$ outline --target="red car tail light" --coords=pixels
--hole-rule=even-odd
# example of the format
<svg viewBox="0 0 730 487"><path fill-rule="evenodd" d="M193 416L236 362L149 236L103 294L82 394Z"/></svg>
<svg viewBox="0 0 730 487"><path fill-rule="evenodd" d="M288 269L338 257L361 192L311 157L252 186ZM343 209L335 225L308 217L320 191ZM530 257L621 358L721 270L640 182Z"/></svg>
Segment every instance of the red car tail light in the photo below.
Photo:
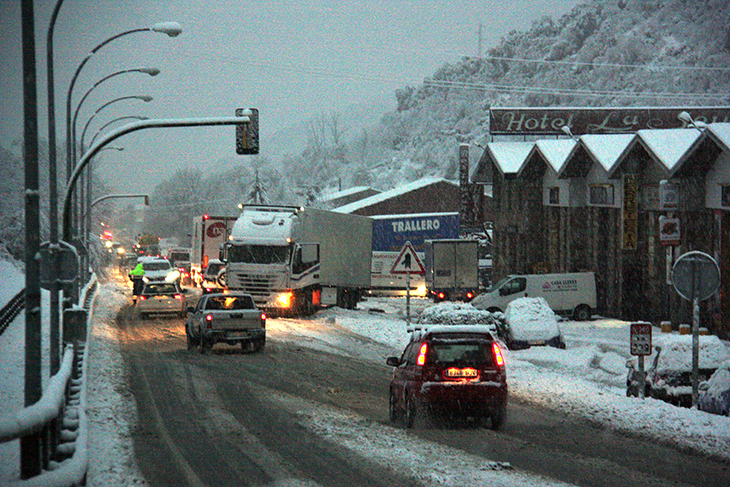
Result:
<svg viewBox="0 0 730 487"><path fill-rule="evenodd" d="M438 298L441 299L445 299L445 293L441 292L439 293L438 294Z"/></svg>
<svg viewBox="0 0 730 487"><path fill-rule="evenodd" d="M417 365L421 366L425 366L428 350L428 345L427 343L423 343L420 348L419 353L417 359Z"/></svg>
<svg viewBox="0 0 730 487"><path fill-rule="evenodd" d="M467 299L471 300L474 296L475 295L471 292L467 292L466 297Z"/></svg>
<svg viewBox="0 0 730 487"><path fill-rule="evenodd" d="M266 324L266 319L267 317L265 313L261 313L260 319L261 323L261 327L264 328L265 328Z"/></svg>
<svg viewBox="0 0 730 487"><path fill-rule="evenodd" d="M499 367L503 367L505 364L504 356L503 355L500 348L497 343L493 343L492 345L495 362Z"/></svg>
<svg viewBox="0 0 730 487"><path fill-rule="evenodd" d="M183 299L183 296L180 294L175 294L174 297L174 299L181 300Z"/></svg>
<svg viewBox="0 0 730 487"><path fill-rule="evenodd" d="M141 295L139 297L140 301L146 300L147 298L147 296Z"/></svg>

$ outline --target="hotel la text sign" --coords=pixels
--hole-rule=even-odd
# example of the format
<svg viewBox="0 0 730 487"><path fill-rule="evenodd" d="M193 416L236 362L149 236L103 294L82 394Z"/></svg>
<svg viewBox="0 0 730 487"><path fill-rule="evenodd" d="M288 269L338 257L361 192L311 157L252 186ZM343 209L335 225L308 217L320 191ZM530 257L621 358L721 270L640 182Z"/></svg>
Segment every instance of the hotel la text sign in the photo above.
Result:
<svg viewBox="0 0 730 487"><path fill-rule="evenodd" d="M602 133L632 133L644 129L682 128L687 125L678 119L678 114L686 110L696 122L710 123L721 122L730 122L730 107L724 107L682 107L644 108L490 108L490 134L495 135L566 135L562 130L562 126L568 126L574 135Z"/></svg>

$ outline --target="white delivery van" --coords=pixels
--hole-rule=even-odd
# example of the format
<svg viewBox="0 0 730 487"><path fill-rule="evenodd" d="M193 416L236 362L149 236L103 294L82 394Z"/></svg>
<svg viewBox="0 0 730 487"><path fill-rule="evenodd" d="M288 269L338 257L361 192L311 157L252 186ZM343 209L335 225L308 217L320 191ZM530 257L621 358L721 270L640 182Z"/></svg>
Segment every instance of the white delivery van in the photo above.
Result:
<svg viewBox="0 0 730 487"><path fill-rule="evenodd" d="M584 321L589 319L596 307L596 289L594 272L579 273L516 275L512 275L500 281L485 292L477 296L471 303L475 308L491 311L504 311L508 303L515 299L523 297L544 297L555 313L563 315L571 315L575 320Z"/></svg>

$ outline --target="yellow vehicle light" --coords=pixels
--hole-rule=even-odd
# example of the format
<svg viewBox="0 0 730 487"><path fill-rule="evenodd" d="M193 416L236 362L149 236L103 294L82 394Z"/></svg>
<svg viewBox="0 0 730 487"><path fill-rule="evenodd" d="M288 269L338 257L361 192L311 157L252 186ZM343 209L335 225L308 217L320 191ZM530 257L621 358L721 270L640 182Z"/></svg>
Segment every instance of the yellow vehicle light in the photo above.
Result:
<svg viewBox="0 0 730 487"><path fill-rule="evenodd" d="M290 307L292 303L293 295L293 293L289 292L284 292L286 293L282 293L277 296L277 302L284 307Z"/></svg>

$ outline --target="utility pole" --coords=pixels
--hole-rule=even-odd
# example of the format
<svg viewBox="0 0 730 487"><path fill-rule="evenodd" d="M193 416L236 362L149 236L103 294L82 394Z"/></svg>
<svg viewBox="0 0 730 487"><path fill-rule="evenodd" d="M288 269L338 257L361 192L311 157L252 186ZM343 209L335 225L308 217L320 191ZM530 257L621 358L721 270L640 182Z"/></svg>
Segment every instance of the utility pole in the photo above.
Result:
<svg viewBox="0 0 730 487"><path fill-rule="evenodd" d="M482 59L482 52L483 26L482 22L479 22L478 33L478 58Z"/></svg>
<svg viewBox="0 0 730 487"><path fill-rule="evenodd" d="M40 228L38 149L38 131L36 71L33 0L23 0L21 8L22 16L24 125L25 211L25 261L26 269L25 292L26 310L24 403L26 407L35 404L42 397L41 374L41 304L40 281ZM39 474L41 467L41 442L40 433L34 433L20 439L21 459L21 478L26 479Z"/></svg>

